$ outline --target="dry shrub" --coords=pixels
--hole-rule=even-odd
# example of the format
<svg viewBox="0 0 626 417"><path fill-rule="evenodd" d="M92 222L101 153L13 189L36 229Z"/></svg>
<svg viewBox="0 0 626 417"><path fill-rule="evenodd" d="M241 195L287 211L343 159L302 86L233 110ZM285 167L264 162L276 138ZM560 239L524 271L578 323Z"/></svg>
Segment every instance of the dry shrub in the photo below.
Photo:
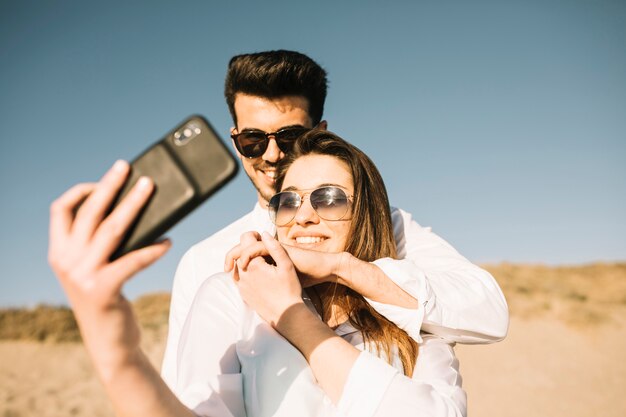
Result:
<svg viewBox="0 0 626 417"><path fill-rule="evenodd" d="M56 307L41 305L31 309L4 309L0 310L0 339L12 339L61 342L70 342L79 341L80 337L77 325L71 310L65 307Z"/></svg>
<svg viewBox="0 0 626 417"><path fill-rule="evenodd" d="M170 297L170 293L156 293L152 294L148 294L140 297L133 302L134 311L143 329L160 330L167 326L169 314Z"/></svg>
<svg viewBox="0 0 626 417"><path fill-rule="evenodd" d="M79 331L72 311L68 307L40 305L31 309L20 308L0 309L0 340L28 340L44 342L76 342L81 340ZM163 333L166 328L168 318L170 295L165 293L156 293L142 296L133 302L134 309L142 329Z"/></svg>

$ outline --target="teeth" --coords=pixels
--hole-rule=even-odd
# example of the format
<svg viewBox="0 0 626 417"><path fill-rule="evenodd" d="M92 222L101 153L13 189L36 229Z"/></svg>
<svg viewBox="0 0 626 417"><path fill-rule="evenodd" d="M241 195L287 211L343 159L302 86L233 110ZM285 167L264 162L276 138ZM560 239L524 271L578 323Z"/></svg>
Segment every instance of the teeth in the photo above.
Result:
<svg viewBox="0 0 626 417"><path fill-rule="evenodd" d="M265 173L268 177L272 178L272 179L276 177L276 171L265 171Z"/></svg>
<svg viewBox="0 0 626 417"><path fill-rule="evenodd" d="M304 236L300 236L295 239L297 243L305 244L314 243L318 243L326 239L322 237Z"/></svg>

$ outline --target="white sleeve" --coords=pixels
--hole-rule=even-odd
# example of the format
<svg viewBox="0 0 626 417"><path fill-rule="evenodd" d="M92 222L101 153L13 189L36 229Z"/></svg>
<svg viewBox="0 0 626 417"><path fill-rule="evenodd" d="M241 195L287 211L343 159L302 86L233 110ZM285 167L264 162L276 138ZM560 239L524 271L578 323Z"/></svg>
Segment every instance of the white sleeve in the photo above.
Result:
<svg viewBox="0 0 626 417"><path fill-rule="evenodd" d="M339 412L348 417L421 416L444 417L457 417L466 416L467 410L466 393L461 389L462 379L458 371L458 362L450 345L442 339L428 336L420 348L417 364L412 377L407 377L383 360L368 352L361 353L351 370L338 405Z"/></svg>
<svg viewBox="0 0 626 417"><path fill-rule="evenodd" d="M173 385L173 390L180 400L198 416L225 417L245 417L241 370L235 347L240 335L241 319L243 304L228 274L219 274L207 279L199 288L183 327L177 352L177 375Z"/></svg>
<svg viewBox="0 0 626 417"><path fill-rule="evenodd" d="M494 278L486 271L468 261L451 246L428 228L423 228L412 219L411 215L399 209L392 209L392 218L399 256L402 260L381 259L374 262L383 272L399 286L418 300L420 308L416 310L409 310L390 305L371 303L379 312L413 336L420 325L422 330L445 338L451 341L463 343L487 343L504 339L508 329L508 308L503 294Z"/></svg>

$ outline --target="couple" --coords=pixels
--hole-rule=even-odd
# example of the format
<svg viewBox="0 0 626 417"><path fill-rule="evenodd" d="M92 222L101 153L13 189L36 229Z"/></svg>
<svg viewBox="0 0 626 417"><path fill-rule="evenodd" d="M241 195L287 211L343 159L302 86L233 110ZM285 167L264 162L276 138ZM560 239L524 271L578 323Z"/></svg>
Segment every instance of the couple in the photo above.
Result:
<svg viewBox="0 0 626 417"><path fill-rule="evenodd" d="M161 379L139 348L139 331L129 304L121 294L122 285L133 275L159 258L169 247L168 240L134 252L110 264L107 259L153 189L150 180L142 180L115 211L105 217L106 210L128 173L128 164L118 161L98 184L80 184L64 194L51 206L50 261L74 308L86 347L119 415L204 415L208 416L271 415L465 415L465 400L452 343L497 341L505 336L508 320L505 302L492 276L467 261L441 239L416 224L406 212L389 208L383 181L370 160L357 149L327 131L322 117L327 75L313 60L301 54L284 50L237 56L230 61L225 93L234 121L232 139L244 168L257 189L259 203L251 213L189 250L179 265L174 284L167 346ZM75 217L73 207L86 198ZM224 268L230 273L214 275Z"/></svg>

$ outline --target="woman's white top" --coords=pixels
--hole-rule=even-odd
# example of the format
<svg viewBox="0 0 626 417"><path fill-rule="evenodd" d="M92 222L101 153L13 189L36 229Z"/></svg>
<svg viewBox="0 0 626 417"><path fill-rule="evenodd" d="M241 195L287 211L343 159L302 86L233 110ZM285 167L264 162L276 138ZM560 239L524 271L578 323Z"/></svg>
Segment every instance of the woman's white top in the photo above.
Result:
<svg viewBox="0 0 626 417"><path fill-rule="evenodd" d="M412 379L403 375L398 357L392 366L368 351L360 333L347 323L340 325L334 332L362 352L350 372L339 403L334 405L317 383L303 355L244 303L234 282L229 274L218 274L206 280L197 293L184 327L176 358L179 371L175 382L171 387L182 402L200 416L222 417L239 416L315 416L319 417L342 416L366 417L373 416L464 416L466 412L466 397L462 388L457 359L449 342L424 334ZM315 312L310 300L304 299L308 306Z"/></svg>

